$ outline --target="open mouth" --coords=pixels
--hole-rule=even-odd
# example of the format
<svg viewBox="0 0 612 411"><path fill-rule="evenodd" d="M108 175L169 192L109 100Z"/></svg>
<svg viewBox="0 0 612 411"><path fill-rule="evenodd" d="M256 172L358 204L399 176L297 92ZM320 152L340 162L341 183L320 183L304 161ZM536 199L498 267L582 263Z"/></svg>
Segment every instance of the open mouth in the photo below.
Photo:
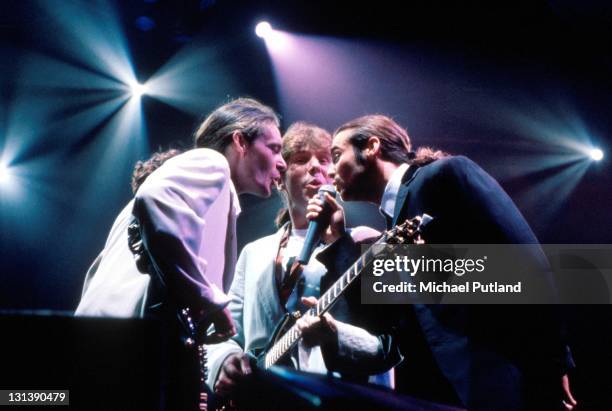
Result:
<svg viewBox="0 0 612 411"><path fill-rule="evenodd" d="M317 190L322 186L328 183L327 182L327 181L317 178L315 178L307 183L305 187L309 189L313 189Z"/></svg>
<svg viewBox="0 0 612 411"><path fill-rule="evenodd" d="M318 190L322 185L321 183L317 182L311 182L313 183L308 183L305 187L309 189L311 189Z"/></svg>

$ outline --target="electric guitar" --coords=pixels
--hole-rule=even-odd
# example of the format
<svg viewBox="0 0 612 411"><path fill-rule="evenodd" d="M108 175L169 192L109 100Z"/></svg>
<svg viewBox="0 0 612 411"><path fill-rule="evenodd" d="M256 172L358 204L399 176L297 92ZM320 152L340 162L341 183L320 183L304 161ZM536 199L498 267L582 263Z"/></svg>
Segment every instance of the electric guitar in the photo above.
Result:
<svg viewBox="0 0 612 411"><path fill-rule="evenodd" d="M373 244L367 250L318 300L317 305L309 309L304 315L320 316L329 311L342 294L360 275L365 267L369 265L375 257L376 246L387 244L423 244L425 240L421 238L422 230L433 218L426 214L408 220L386 232ZM285 359L301 338L301 334L295 323L303 315L298 311L285 314L278 324L269 342L263 352L255 357L255 363L258 368L265 370Z"/></svg>

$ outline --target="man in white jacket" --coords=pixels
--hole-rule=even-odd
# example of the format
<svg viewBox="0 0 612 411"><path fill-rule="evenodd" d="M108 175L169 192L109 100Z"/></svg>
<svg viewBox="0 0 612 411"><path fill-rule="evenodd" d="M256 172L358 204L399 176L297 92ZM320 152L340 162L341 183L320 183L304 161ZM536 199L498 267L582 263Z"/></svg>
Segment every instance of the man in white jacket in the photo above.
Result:
<svg viewBox="0 0 612 411"><path fill-rule="evenodd" d="M240 209L237 194L248 193L268 197L286 166L281 154L281 141L278 118L272 109L252 99L237 99L220 107L210 114L195 133L195 148L173 158L165 163L148 177L136 192L132 214L141 224L148 249L166 278L169 290L185 306L202 315L216 316L227 324L219 332L224 335L231 331L231 317L222 313L229 300L220 289L229 287L234 270L236 249L235 232L235 221ZM145 310L148 275L139 273L132 257L127 252L127 234L123 230L117 238L118 247L108 243L96 262L96 271L87 283L76 315L123 317L142 317ZM130 281L140 282L131 289L122 291ZM114 278L121 271L127 280L123 284L120 278Z"/></svg>
<svg viewBox="0 0 612 411"><path fill-rule="evenodd" d="M210 374L207 383L223 396L231 396L240 380L251 371L247 352L264 348L278 322L286 311L279 290L289 272L291 258L297 256L302 249L309 221L306 216L308 204L321 186L331 182L326 170L331 163L331 137L327 131L308 123L296 123L289 128L283 138L283 156L287 164L287 170L283 176L280 190L287 208L277 221L280 228L276 233L246 245L239 257L236 269L236 274L229 293L230 299L229 307L238 331L235 337L224 343L208 346ZM309 262L303 269L302 275L304 279L303 294L318 297L324 290L320 289L321 280L326 274L327 268L315 258L324 248L326 243L332 242L344 233L344 217L342 208L331 198L333 211L331 228L324 236L323 242L317 246ZM294 363L299 369L317 373L326 373L327 369L319 347L310 348L300 343ZM365 345L371 344L377 350L377 339L364 330L339 321L338 325L345 334ZM379 235L377 231L364 227L350 230L350 235L357 240ZM390 375L376 381L390 386ZM361 377L367 378L367 373Z"/></svg>
<svg viewBox="0 0 612 411"><path fill-rule="evenodd" d="M195 148L168 160L145 180L136 193L131 214L140 227L139 231L151 264L162 277L161 281L150 272L143 275L129 249L126 229L122 228L112 236L92 268L76 314L90 316L141 317L154 310L156 304L170 301L172 306L189 307L202 335L210 323L214 324L214 333L205 339L209 342L217 342L228 338L236 332L227 307L229 300L225 294L233 276L236 257L235 221L240 210L238 194L249 193L264 197L270 196L286 165L281 155L281 138L278 118L272 109L252 99L237 99L221 106L209 115L195 133ZM132 218L125 210L119 218L123 221Z"/></svg>
<svg viewBox="0 0 612 411"><path fill-rule="evenodd" d="M122 210L116 218L112 226L103 249L94 261L87 272L83 288L81 301L76 311L76 315L80 316L125 317L145 317L145 302L151 277L138 271L133 263L135 257L128 246L128 228L134 220L132 213L134 203L132 199ZM157 169L167 160L179 154L179 150L169 150L164 152L154 153L147 161L138 161L133 170L131 187L134 194L151 173Z"/></svg>

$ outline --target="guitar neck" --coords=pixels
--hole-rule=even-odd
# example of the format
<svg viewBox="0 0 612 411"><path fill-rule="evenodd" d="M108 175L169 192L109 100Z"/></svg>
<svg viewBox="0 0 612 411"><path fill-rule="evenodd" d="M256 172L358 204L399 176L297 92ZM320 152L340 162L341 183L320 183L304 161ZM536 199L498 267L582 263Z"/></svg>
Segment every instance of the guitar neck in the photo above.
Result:
<svg viewBox="0 0 612 411"><path fill-rule="evenodd" d="M319 299L316 306L309 309L304 315L320 316L329 311L342 294L348 287L362 272L365 267L370 263L374 256L374 246L385 243L387 236L385 235L378 240L334 283ZM301 339L301 333L298 329L295 323L273 346L265 355L264 368L267 369L273 365L292 349L295 344Z"/></svg>

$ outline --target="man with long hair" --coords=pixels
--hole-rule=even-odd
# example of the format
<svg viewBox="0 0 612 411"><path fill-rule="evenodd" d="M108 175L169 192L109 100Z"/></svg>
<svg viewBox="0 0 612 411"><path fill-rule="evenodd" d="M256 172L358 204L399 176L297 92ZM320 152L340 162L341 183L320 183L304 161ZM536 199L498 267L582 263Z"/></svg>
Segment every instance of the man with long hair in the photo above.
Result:
<svg viewBox="0 0 612 411"><path fill-rule="evenodd" d="M564 398L560 382L567 383L566 374L572 362L552 308L543 306L479 306L414 304L407 306L386 306L380 309L393 319L387 328L400 348L404 361L396 370L397 391L428 400L461 406L473 410L487 410L558 409L563 398L569 407L576 405L566 384ZM405 220L426 213L434 218L427 228L425 241L434 244L538 244L537 239L516 206L495 180L472 161L462 156L452 156L426 148L413 151L407 132L392 119L382 115L367 115L344 124L334 133L330 174L344 201L367 201L378 205L389 228ZM298 320L303 334L315 339L334 332L333 321L309 317ZM336 363L338 369L355 363L354 358L346 357ZM321 207L314 204L310 212L316 215Z"/></svg>
<svg viewBox="0 0 612 411"><path fill-rule="evenodd" d="M220 106L205 119L195 133L195 148L167 160L144 180L136 192L130 217L137 228L131 232L138 239L131 239L130 247L137 255L138 259L128 259L125 252L104 254L99 262L101 269L105 263L110 267L121 265L121 272L98 270L88 285L77 311L78 315L137 317L151 315L161 319L170 346L178 344L176 310L189 307L199 340L211 343L223 341L236 332L227 307L229 300L225 293L232 279L236 258L236 219L240 209L238 194L249 193L263 197L269 197L286 166L281 154L281 138L278 118L272 109L253 99L240 98ZM170 397L168 404L171 409L193 408L197 401L198 380L189 361L181 365L181 351L179 347L176 361L169 361ZM128 280L135 280L139 271L143 273L137 287L124 292ZM119 236L127 241L117 247L129 247L124 229ZM213 324L212 334L206 335L207 328Z"/></svg>

